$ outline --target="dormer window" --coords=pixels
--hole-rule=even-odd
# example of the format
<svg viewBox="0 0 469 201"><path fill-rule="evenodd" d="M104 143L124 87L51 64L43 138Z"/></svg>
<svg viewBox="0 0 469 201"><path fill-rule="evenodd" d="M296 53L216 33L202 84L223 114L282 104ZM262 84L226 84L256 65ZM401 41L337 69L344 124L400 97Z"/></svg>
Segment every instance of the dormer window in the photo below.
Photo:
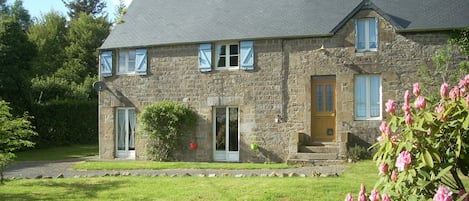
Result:
<svg viewBox="0 0 469 201"><path fill-rule="evenodd" d="M357 52L372 51L377 51L378 45L378 19L376 18L362 18L364 19L360 19L356 20L356 48Z"/></svg>

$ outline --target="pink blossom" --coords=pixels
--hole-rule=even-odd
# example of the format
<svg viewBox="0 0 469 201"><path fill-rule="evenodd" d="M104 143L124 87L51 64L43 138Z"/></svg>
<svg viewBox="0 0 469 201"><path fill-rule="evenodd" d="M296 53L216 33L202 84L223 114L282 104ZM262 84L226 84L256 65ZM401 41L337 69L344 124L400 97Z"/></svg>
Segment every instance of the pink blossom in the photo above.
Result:
<svg viewBox="0 0 469 201"><path fill-rule="evenodd" d="M386 121L383 121L379 127L379 128L381 132L382 133L388 136L392 135L391 134L391 130L389 126L388 126Z"/></svg>
<svg viewBox="0 0 469 201"><path fill-rule="evenodd" d="M411 105L410 107L409 103L404 103L402 107L402 111L403 110L405 114L410 113L411 109Z"/></svg>
<svg viewBox="0 0 469 201"><path fill-rule="evenodd" d="M423 96L418 96L416 100L415 101L415 107L420 109L424 109L426 106L426 102L425 98L421 97Z"/></svg>
<svg viewBox="0 0 469 201"><path fill-rule="evenodd" d="M460 80L458 84L459 88L463 88L467 86L468 82L464 79Z"/></svg>
<svg viewBox="0 0 469 201"><path fill-rule="evenodd" d="M397 108L397 105L393 100L389 99L385 104L386 108L385 109L386 112L390 114L393 114Z"/></svg>
<svg viewBox="0 0 469 201"><path fill-rule="evenodd" d="M381 197L382 197L382 201L391 201L391 197L390 199L389 195L385 194L382 194Z"/></svg>
<svg viewBox="0 0 469 201"><path fill-rule="evenodd" d="M384 140L384 136L383 135L379 135L381 136L377 137L377 141L380 142L383 140Z"/></svg>
<svg viewBox="0 0 469 201"><path fill-rule="evenodd" d="M442 98L443 99L447 98L449 94L449 87L450 87L448 83L443 83L441 86L440 90L440 94Z"/></svg>
<svg viewBox="0 0 469 201"><path fill-rule="evenodd" d="M458 87L456 86L454 87L453 88L449 93L449 97L450 95L451 100L455 101L459 96L459 94L460 92Z"/></svg>
<svg viewBox="0 0 469 201"><path fill-rule="evenodd" d="M404 96L404 103L407 103L408 104L410 100L410 91L408 90L406 90Z"/></svg>
<svg viewBox="0 0 469 201"><path fill-rule="evenodd" d="M359 201L367 201L366 192L366 188L364 184L361 184L361 189L359 193Z"/></svg>
<svg viewBox="0 0 469 201"><path fill-rule="evenodd" d="M406 113L405 116L405 122L407 125L411 125L413 121L412 117L411 117L410 113Z"/></svg>
<svg viewBox="0 0 469 201"><path fill-rule="evenodd" d="M392 171L391 176L392 177L390 177L393 182L396 182L398 178L398 173L396 171Z"/></svg>
<svg viewBox="0 0 469 201"><path fill-rule="evenodd" d="M468 84L469 82L469 74L468 74L464 77L464 81L465 79Z"/></svg>
<svg viewBox="0 0 469 201"><path fill-rule="evenodd" d="M419 96L420 94L420 87L419 83L414 83L413 86L413 93L415 96Z"/></svg>
<svg viewBox="0 0 469 201"><path fill-rule="evenodd" d="M434 201L452 201L452 193L449 188L444 186L440 186L437 191L433 198Z"/></svg>
<svg viewBox="0 0 469 201"><path fill-rule="evenodd" d="M469 107L469 96L466 96L466 102L468 105Z"/></svg>
<svg viewBox="0 0 469 201"><path fill-rule="evenodd" d="M371 191L371 195L369 197L370 201L379 201L380 199L380 195L377 189L374 189Z"/></svg>
<svg viewBox="0 0 469 201"><path fill-rule="evenodd" d="M388 164L384 163L380 165L379 168L379 173L384 175L385 174L389 173L388 172L388 168L389 168Z"/></svg>
<svg viewBox="0 0 469 201"><path fill-rule="evenodd" d="M440 105L436 107L434 111L436 112L434 113L438 113L438 114L444 111L445 109L444 105L442 104L438 104Z"/></svg>
<svg viewBox="0 0 469 201"><path fill-rule="evenodd" d="M411 155L409 151L402 151L399 155L396 162L395 166L397 167L398 171L402 171L406 170L410 166L412 159L411 160Z"/></svg>
<svg viewBox="0 0 469 201"><path fill-rule="evenodd" d="M391 137L391 142L393 147L396 147L398 142L399 142L399 136L395 135L394 135L392 136Z"/></svg>
<svg viewBox="0 0 469 201"><path fill-rule="evenodd" d="M349 193L348 193L345 199L345 201L353 201L353 198L351 194Z"/></svg>

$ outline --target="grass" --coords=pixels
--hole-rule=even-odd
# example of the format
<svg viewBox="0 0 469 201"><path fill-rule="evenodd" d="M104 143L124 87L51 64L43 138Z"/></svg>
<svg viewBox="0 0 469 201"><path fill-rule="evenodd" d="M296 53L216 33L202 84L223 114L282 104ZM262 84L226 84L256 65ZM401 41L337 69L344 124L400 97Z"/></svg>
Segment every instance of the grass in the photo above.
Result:
<svg viewBox="0 0 469 201"><path fill-rule="evenodd" d="M130 170L147 169L151 170L172 169L226 169L230 170L243 169L279 169L294 168L294 166L291 166L284 163L274 163L270 164L252 163L223 163L201 162L164 162L142 161L85 161L87 162L82 162L75 165L71 168L78 170Z"/></svg>
<svg viewBox="0 0 469 201"><path fill-rule="evenodd" d="M89 156L93 156L98 154L98 147L97 143L92 145L73 145L60 147L56 147L44 149L38 149L21 152L16 153L17 158L14 160L19 161L36 161L55 160L59 160L75 158L79 158Z"/></svg>
<svg viewBox="0 0 469 201"><path fill-rule="evenodd" d="M354 164L339 177L308 177L304 178L298 177L289 178L267 177L247 177L243 178L227 177L202 178L198 177L153 177L133 176L80 178L76 179L72 178L45 180L17 180L7 181L5 185L0 186L0 200L129 200L249 200L283 200L287 201L298 200L315 200L328 201L343 200L348 192L358 193L360 184L364 183L371 188L377 178L376 167L371 160Z"/></svg>

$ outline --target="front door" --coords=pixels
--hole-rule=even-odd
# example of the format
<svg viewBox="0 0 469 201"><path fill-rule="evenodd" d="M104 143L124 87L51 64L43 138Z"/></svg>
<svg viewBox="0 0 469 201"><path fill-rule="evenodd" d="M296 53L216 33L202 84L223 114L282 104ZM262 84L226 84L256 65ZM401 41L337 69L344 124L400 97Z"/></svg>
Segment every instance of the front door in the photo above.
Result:
<svg viewBox="0 0 469 201"><path fill-rule="evenodd" d="M226 107L222 108L215 108L214 111L214 136L214 161L230 161L235 162L239 161L239 134L238 130L239 116L237 107Z"/></svg>
<svg viewBox="0 0 469 201"><path fill-rule="evenodd" d="M135 113L135 109L131 108L118 108L117 111L117 117L116 150L116 157L124 159L135 159L135 118L136 120Z"/></svg>
<svg viewBox="0 0 469 201"><path fill-rule="evenodd" d="M313 76L312 79L311 95L312 99L311 112L311 138L313 142L334 142L336 138L335 121L336 123L335 114L335 76Z"/></svg>

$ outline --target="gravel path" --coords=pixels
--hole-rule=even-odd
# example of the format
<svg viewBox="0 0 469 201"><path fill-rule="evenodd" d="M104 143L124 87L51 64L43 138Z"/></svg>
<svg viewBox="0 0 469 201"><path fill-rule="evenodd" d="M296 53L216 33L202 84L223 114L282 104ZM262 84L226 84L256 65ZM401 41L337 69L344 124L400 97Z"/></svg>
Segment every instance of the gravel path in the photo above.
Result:
<svg viewBox="0 0 469 201"><path fill-rule="evenodd" d="M313 166L288 169L281 169L241 170L197 169L153 170L123 170L119 171L107 170L94 170L84 171L72 170L70 166L82 161L87 160L87 158L79 159L55 161L41 161L17 162L9 166L4 173L4 177L7 179L30 178L51 178L74 177L112 176L146 175L151 176L193 176L206 177L229 176L237 177L256 176L270 176L285 177L298 176L302 177L317 176L336 176L341 174L346 166L342 165Z"/></svg>

